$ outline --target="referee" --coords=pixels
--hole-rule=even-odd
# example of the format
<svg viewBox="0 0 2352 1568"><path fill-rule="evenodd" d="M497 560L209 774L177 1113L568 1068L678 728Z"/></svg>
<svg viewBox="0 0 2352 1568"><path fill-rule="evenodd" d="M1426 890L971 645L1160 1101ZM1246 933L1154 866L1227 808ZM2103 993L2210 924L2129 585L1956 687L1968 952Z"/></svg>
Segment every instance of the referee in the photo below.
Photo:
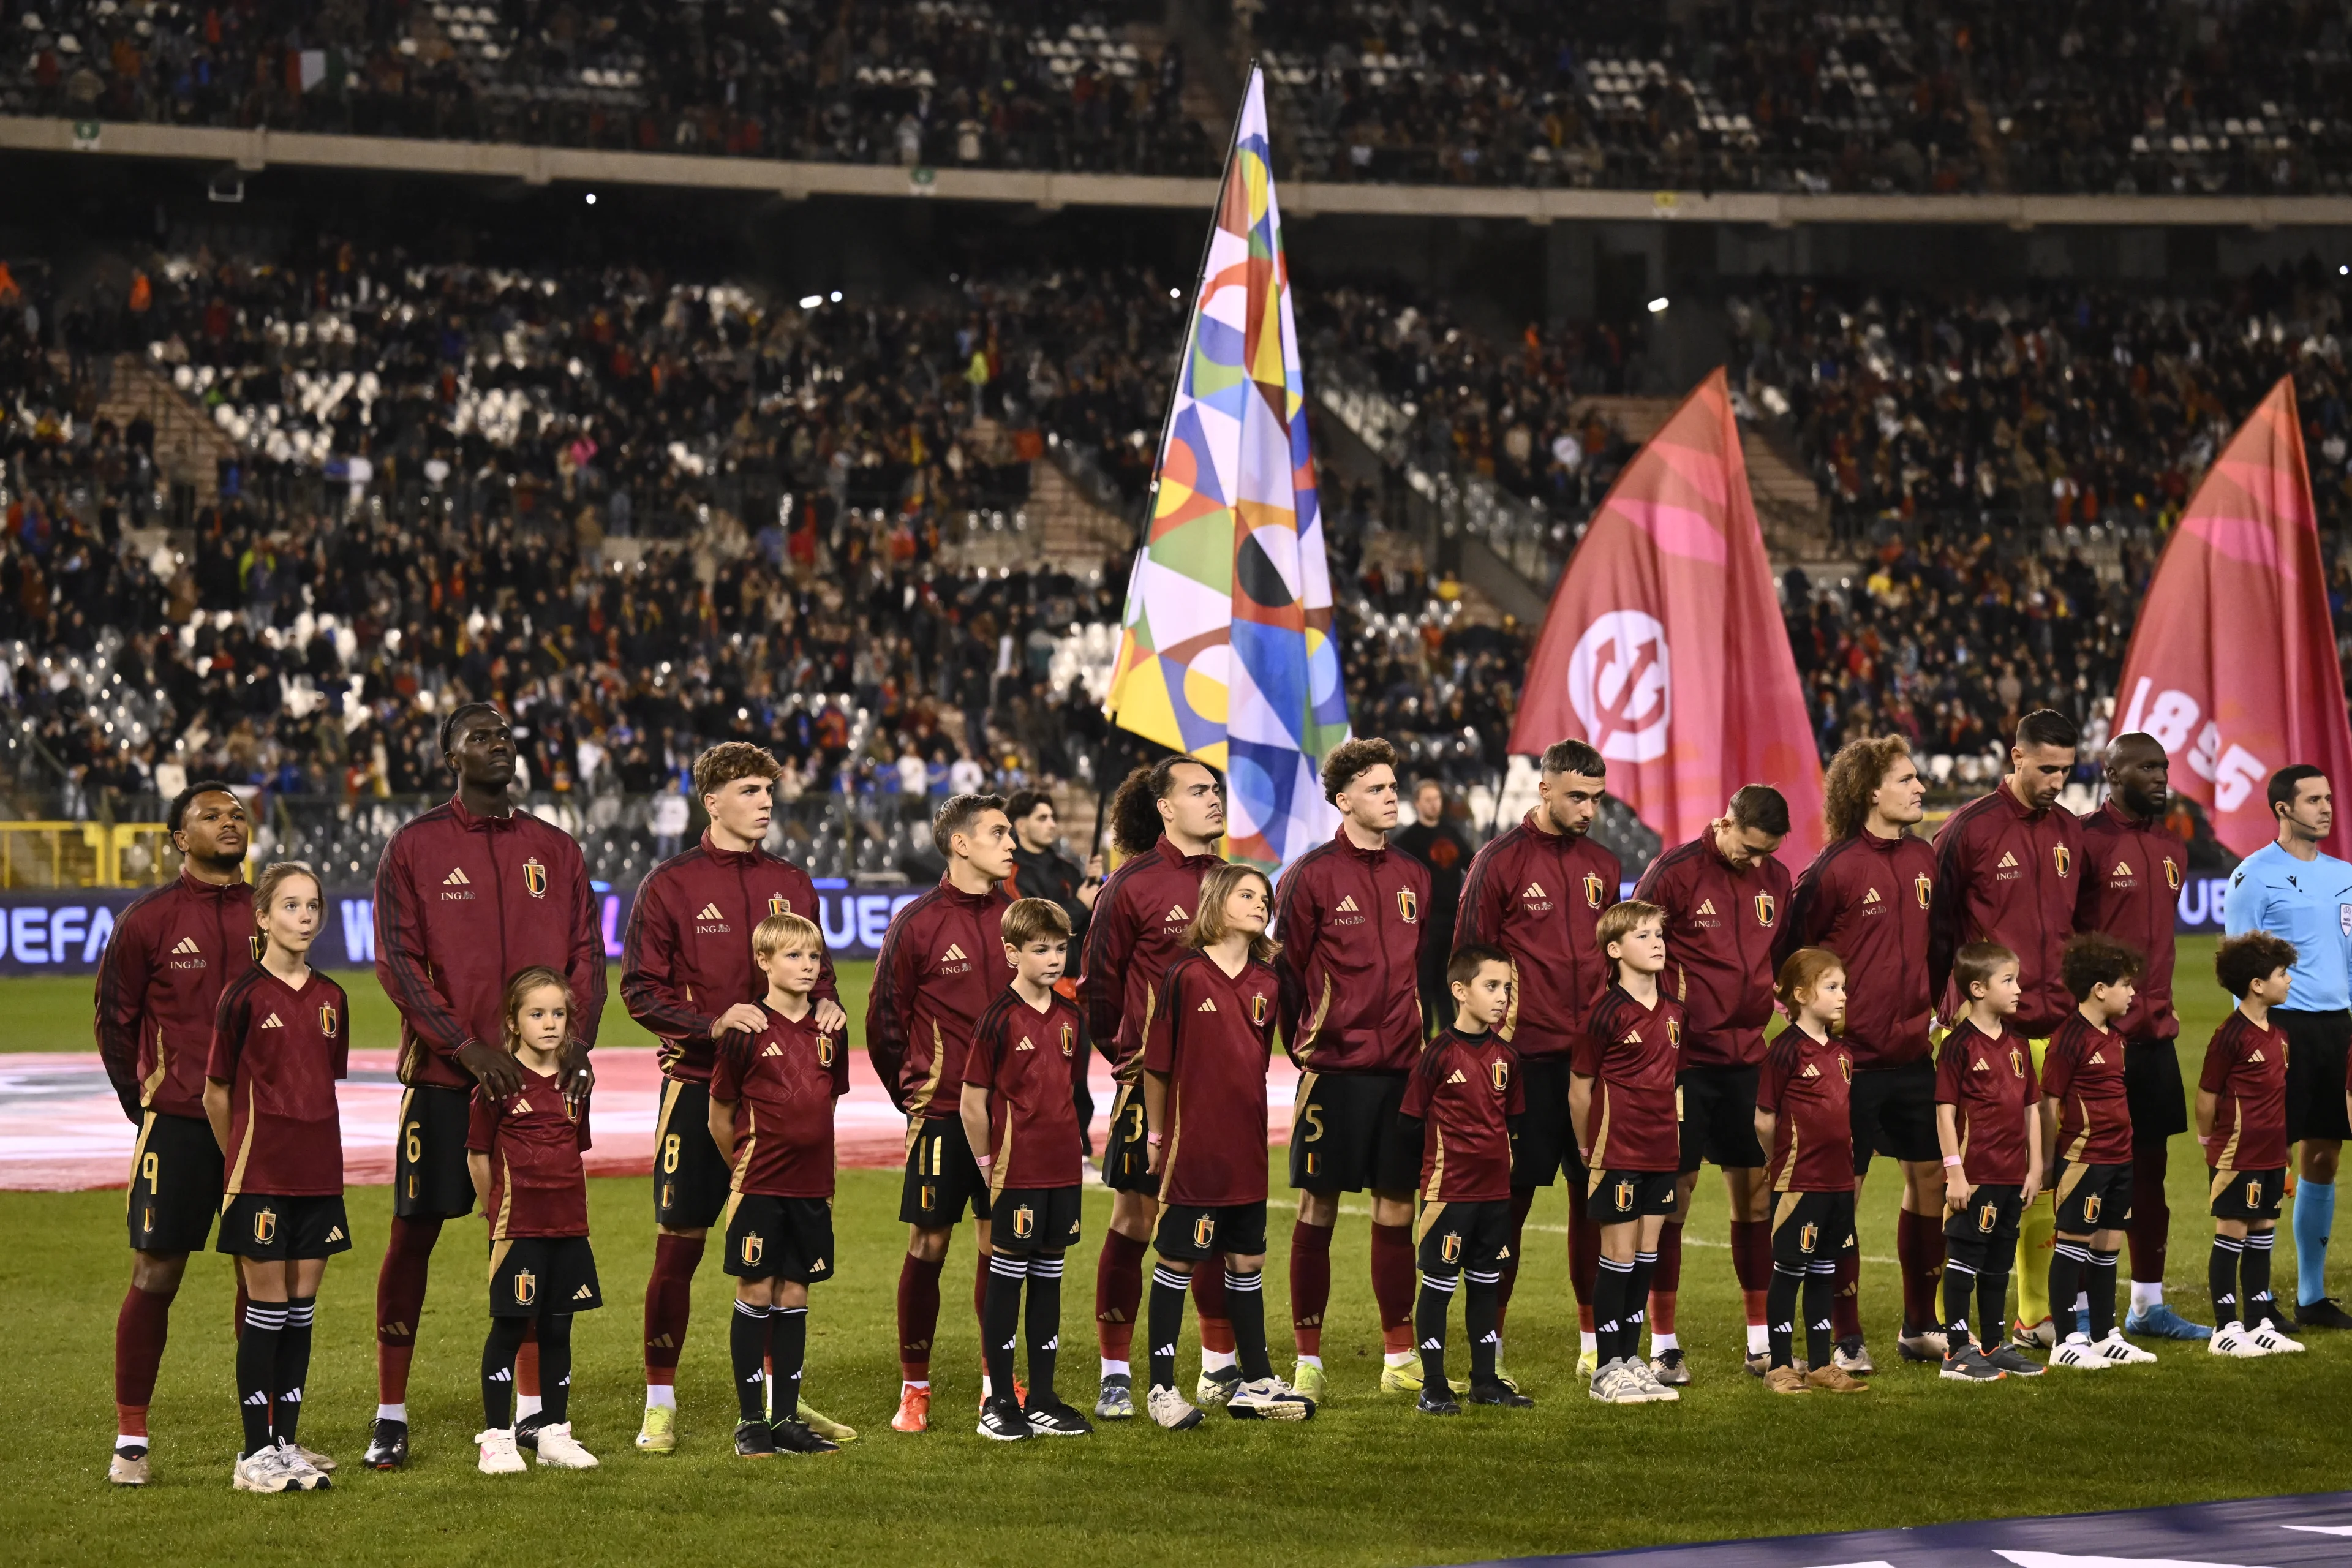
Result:
<svg viewBox="0 0 2352 1568"><path fill-rule="evenodd" d="M2286 1137L2301 1150L2292 1223L2297 1258L2296 1325L2304 1328L2352 1329L2352 1317L2326 1291L2325 1265L2336 1200L2336 1176L2342 1142L2351 1134L2346 1099L2347 1042L2352 1042L2352 865L2318 850L2334 823L2330 783L2319 767L2298 763L2280 770L2268 781L2268 799L2278 823L2277 839L2244 859L2233 874L2226 903L2226 931L2232 937L2258 931L2285 939L2296 948L2287 1006L2271 1011L2289 1042L2286 1106Z"/></svg>

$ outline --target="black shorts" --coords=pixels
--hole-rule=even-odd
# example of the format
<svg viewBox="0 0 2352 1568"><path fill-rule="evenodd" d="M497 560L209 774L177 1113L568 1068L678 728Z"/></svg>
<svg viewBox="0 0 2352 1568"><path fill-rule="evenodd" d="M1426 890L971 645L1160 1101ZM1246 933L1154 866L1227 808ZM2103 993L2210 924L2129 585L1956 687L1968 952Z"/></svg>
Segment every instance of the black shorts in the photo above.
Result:
<svg viewBox="0 0 2352 1568"><path fill-rule="evenodd" d="M2175 1040L2130 1040L2126 1046L2124 1082L2136 1149L2154 1146L2189 1128L2189 1121Z"/></svg>
<svg viewBox="0 0 2352 1568"><path fill-rule="evenodd" d="M1587 1213L1592 1221L1604 1225L1623 1223L1645 1215L1671 1215L1677 1206L1677 1173L1605 1170L1591 1173L1588 1179Z"/></svg>
<svg viewBox="0 0 2352 1568"><path fill-rule="evenodd" d="M455 1217L472 1211L477 1198L467 1163L467 1141L472 1089L413 1085L404 1089L396 1130L394 1179L394 1216L401 1218Z"/></svg>
<svg viewBox="0 0 2352 1568"><path fill-rule="evenodd" d="M835 1244L831 1199L740 1194L731 1197L725 1212L726 1251L722 1272L738 1279L783 1279L805 1285L823 1281L834 1276Z"/></svg>
<svg viewBox="0 0 2352 1568"><path fill-rule="evenodd" d="M1513 1228L1510 1201L1503 1199L1475 1202L1427 1202L1423 1205L1417 1222L1418 1266L1423 1272L1441 1275L1465 1268L1486 1273L1499 1268L1509 1257Z"/></svg>
<svg viewBox="0 0 2352 1568"><path fill-rule="evenodd" d="M1009 1254L1055 1253L1066 1250L1081 1239L1081 1186L1071 1185L1053 1188L1006 1189L996 1195L991 1209L991 1244L993 1250Z"/></svg>
<svg viewBox="0 0 2352 1568"><path fill-rule="evenodd" d="M1162 1207L1154 1239L1155 1249L1164 1258L1197 1262L1214 1254L1261 1256L1266 1251L1266 1201L1260 1200L1248 1204L1210 1206L1171 1205Z"/></svg>
<svg viewBox="0 0 2352 1568"><path fill-rule="evenodd" d="M717 1223L731 1194L731 1169L712 1140L709 1129L709 1095L707 1083L665 1078L661 1087L655 1141L653 1184L656 1225L677 1230L706 1229Z"/></svg>
<svg viewBox="0 0 2352 1568"><path fill-rule="evenodd" d="M1411 1194L1417 1184L1423 1150L1421 1141L1406 1131L1400 1114L1409 1075L1402 1072L1307 1073L1301 1074L1294 1104L1289 1147L1289 1178L1292 1188L1324 1194L1367 1190L1400 1196Z"/></svg>
<svg viewBox="0 0 2352 1568"><path fill-rule="evenodd" d="M1581 1193L1585 1179L1569 1106L1570 1060L1569 1057L1519 1058L1516 1068L1524 1091L1525 1110L1519 1132L1512 1139L1512 1186L1519 1191L1549 1186L1559 1173L1565 1173L1574 1189Z"/></svg>
<svg viewBox="0 0 2352 1568"><path fill-rule="evenodd" d="M583 1237L512 1238L493 1243L489 1269L488 1309L491 1318L535 1318L542 1314L586 1311L601 1307L602 1300L590 1239Z"/></svg>
<svg viewBox="0 0 2352 1568"><path fill-rule="evenodd" d="M133 1152L126 1204L129 1243L133 1249L164 1255L191 1253L204 1248L210 1236L214 1217L220 1210L225 1181L223 1156L208 1121L152 1111L144 1113Z"/></svg>
<svg viewBox="0 0 2352 1568"><path fill-rule="evenodd" d="M1948 1247L1976 1245L1990 1247L2004 1261L2012 1257L2023 1205L2020 1184L1977 1184L1966 1208L1947 1216L1943 1231Z"/></svg>
<svg viewBox="0 0 2352 1568"><path fill-rule="evenodd" d="M1754 1122L1761 1064L1743 1066L1703 1066L1685 1068L1677 1073L1681 1172L1699 1171L1703 1161L1727 1169L1757 1168L1766 1163L1764 1152L1756 1137Z"/></svg>
<svg viewBox="0 0 2352 1568"><path fill-rule="evenodd" d="M1772 1256L1774 1263L1793 1271L1818 1260L1832 1258L1843 1250L1854 1235L1855 1196L1852 1191L1836 1192L1787 1192L1777 1194L1771 1218Z"/></svg>
<svg viewBox="0 0 2352 1568"><path fill-rule="evenodd" d="M343 1197L339 1194L295 1196L242 1194L228 1199L223 1209L216 1251L258 1260L316 1259L351 1249L352 1243Z"/></svg>
<svg viewBox="0 0 2352 1568"><path fill-rule="evenodd" d="M2286 1137L2290 1143L2310 1139L2352 1141L2352 1127L2347 1118L2347 1045L2352 1045L2352 1013L2342 1011L2316 1012L2273 1008L2270 1016L2287 1037L2289 1047L2285 1092Z"/></svg>
<svg viewBox="0 0 2352 1568"><path fill-rule="evenodd" d="M920 1119L910 1125L899 1220L919 1227L933 1229L953 1227L967 1208L976 1220L989 1217L988 1186L970 1149L961 1116Z"/></svg>
<svg viewBox="0 0 2352 1568"><path fill-rule="evenodd" d="M1935 1097L1936 1071L1933 1058L1926 1057L1899 1067L1854 1070L1850 1088L1850 1120L1856 1176L1864 1174L1875 1153L1911 1163L1940 1161L1941 1153L1937 1134Z"/></svg>
<svg viewBox="0 0 2352 1568"><path fill-rule="evenodd" d="M2131 1215L2133 1167L2130 1163L2078 1163L2061 1160L2053 1184L2058 1233L2080 1236L2098 1230L2122 1228Z"/></svg>
<svg viewBox="0 0 2352 1568"><path fill-rule="evenodd" d="M2210 1171L2210 1214L2214 1218L2250 1222L2276 1219L2281 1215L2284 1173L2284 1167L2260 1171L2228 1171L2216 1168Z"/></svg>
<svg viewBox="0 0 2352 1568"><path fill-rule="evenodd" d="M1139 1082L1119 1085L1112 1101L1101 1162L1101 1174L1105 1185L1113 1190L1156 1195L1160 1179L1149 1171L1148 1131L1143 1090Z"/></svg>

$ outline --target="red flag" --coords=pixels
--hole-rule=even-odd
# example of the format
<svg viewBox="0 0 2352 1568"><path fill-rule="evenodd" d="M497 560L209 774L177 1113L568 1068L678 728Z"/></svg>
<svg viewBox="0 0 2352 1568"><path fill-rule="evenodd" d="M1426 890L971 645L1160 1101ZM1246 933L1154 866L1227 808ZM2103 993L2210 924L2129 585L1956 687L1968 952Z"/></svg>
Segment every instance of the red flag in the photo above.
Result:
<svg viewBox="0 0 2352 1568"><path fill-rule="evenodd" d="M1540 635L1510 742L1513 753L1538 753L1563 737L1587 740L1607 759L1609 788L1672 845L1697 837L1743 783L1769 783L1788 797L1793 830L1782 854L1797 867L1807 863L1821 846L1822 769L1756 516L1724 372L1717 370L1686 398L1619 478L1561 576Z"/></svg>
<svg viewBox="0 0 2352 1568"><path fill-rule="evenodd" d="M2205 806L2220 841L2242 857L2277 836L2265 789L2270 773L2285 765L2308 763L2325 769L2336 789L2352 791L2352 743L2292 378L2282 378L2225 448L2197 490L2159 560L2123 668L2117 734L2145 730L2171 754L2171 787ZM2352 856L2352 812L2341 807L2325 849L2339 857Z"/></svg>

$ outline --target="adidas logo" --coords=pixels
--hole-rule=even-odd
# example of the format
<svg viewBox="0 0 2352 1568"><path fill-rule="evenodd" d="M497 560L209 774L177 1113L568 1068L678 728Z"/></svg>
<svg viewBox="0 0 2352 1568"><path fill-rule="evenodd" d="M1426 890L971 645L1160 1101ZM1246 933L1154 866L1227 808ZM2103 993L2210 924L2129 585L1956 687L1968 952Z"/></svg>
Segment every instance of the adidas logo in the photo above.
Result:
<svg viewBox="0 0 2352 1568"><path fill-rule="evenodd" d="M1337 908L1338 912L1355 912L1359 911L1359 907L1350 894L1345 897Z"/></svg>
<svg viewBox="0 0 2352 1568"><path fill-rule="evenodd" d="M2019 864L2012 852L2005 852L1997 865L1997 868L2016 868Z"/></svg>
<svg viewBox="0 0 2352 1568"><path fill-rule="evenodd" d="M1866 890L1865 898L1863 901L1865 906L1882 902L1881 895L1875 888L1872 887Z"/></svg>
<svg viewBox="0 0 2352 1568"><path fill-rule="evenodd" d="M1180 905L1173 905L1165 919L1171 921L1188 921L1192 917Z"/></svg>
<svg viewBox="0 0 2352 1568"><path fill-rule="evenodd" d="M1201 1012L1211 1013L1217 1011L1213 998L1204 998L1196 1010Z"/></svg>
<svg viewBox="0 0 2352 1568"><path fill-rule="evenodd" d="M951 942L950 946L941 956L941 962L953 962L963 961L967 956L959 945Z"/></svg>
<svg viewBox="0 0 2352 1568"><path fill-rule="evenodd" d="M1804 1068L1801 1077L1811 1079L1821 1077L1820 1069L1816 1064L1808 1063Z"/></svg>
<svg viewBox="0 0 2352 1568"><path fill-rule="evenodd" d="M2087 1065L2096 1065L2101 1066L2105 1065L2103 1051L2095 1051L2093 1055L2089 1059Z"/></svg>
<svg viewBox="0 0 2352 1568"><path fill-rule="evenodd" d="M1710 899L1703 900L1702 904L1694 912L1698 915L1711 916L1717 913Z"/></svg>
<svg viewBox="0 0 2352 1568"><path fill-rule="evenodd" d="M282 1022L278 1015L272 1013L259 1026L263 1028L278 1028L283 1026Z"/></svg>
<svg viewBox="0 0 2352 1568"><path fill-rule="evenodd" d="M2132 869L2127 862L2118 860L2112 874L2117 877L2126 877L2133 875Z"/></svg>
<svg viewBox="0 0 2352 1568"><path fill-rule="evenodd" d="M722 911L713 903L707 903L698 913L696 918L699 920L719 921L724 918Z"/></svg>
<svg viewBox="0 0 2352 1568"><path fill-rule="evenodd" d="M1981 1058L1977 1058L1974 1062L1971 1070L1979 1072L1989 1072L1992 1070L1988 1061Z"/></svg>
<svg viewBox="0 0 2352 1568"><path fill-rule="evenodd" d="M193 937L185 937L171 951L175 954L182 955L199 954L202 951Z"/></svg>
<svg viewBox="0 0 2352 1568"><path fill-rule="evenodd" d="M470 880L461 868L454 868L444 879L443 886L470 886Z"/></svg>
<svg viewBox="0 0 2352 1568"><path fill-rule="evenodd" d="M1642 1038L1637 1028L1630 1031L1623 1038L1622 1043L1633 1044L1642 1044Z"/></svg>
<svg viewBox="0 0 2352 1568"><path fill-rule="evenodd" d="M1465 1083L1467 1080L1465 1075L1457 1068L1450 1076L1445 1081L1449 1085Z"/></svg>
<svg viewBox="0 0 2352 1568"><path fill-rule="evenodd" d="M1540 899L1547 896L1544 890L1538 882L1531 881L1523 891L1520 897L1529 899Z"/></svg>
<svg viewBox="0 0 2352 1568"><path fill-rule="evenodd" d="M339 1225L331 1229L330 1233L323 1238L326 1243L333 1243L346 1239L343 1228Z"/></svg>
<svg viewBox="0 0 2352 1568"><path fill-rule="evenodd" d="M778 1044L772 1041L761 1054L762 1058L772 1057L781 1057L784 1054Z"/></svg>
<svg viewBox="0 0 2352 1568"><path fill-rule="evenodd" d="M1032 1051L1035 1048L1031 1038L1024 1037L1015 1047L1016 1052Z"/></svg>
<svg viewBox="0 0 2352 1568"><path fill-rule="evenodd" d="M2250 1065L2265 1063L2266 1058L2259 1048L2251 1054L2248 1059Z"/></svg>
<svg viewBox="0 0 2352 1568"><path fill-rule="evenodd" d="M593 1298L593 1293L590 1287L583 1283L575 1292L572 1300L577 1301L589 1300Z"/></svg>
<svg viewBox="0 0 2352 1568"><path fill-rule="evenodd" d="M247 1396L242 1402L244 1405L257 1406L267 1406L271 1401L271 1394L266 1391L257 1390L253 1394Z"/></svg>
<svg viewBox="0 0 2352 1568"><path fill-rule="evenodd" d="M811 1264L812 1272L821 1272L826 1268L826 1261L821 1258L816 1259Z"/></svg>

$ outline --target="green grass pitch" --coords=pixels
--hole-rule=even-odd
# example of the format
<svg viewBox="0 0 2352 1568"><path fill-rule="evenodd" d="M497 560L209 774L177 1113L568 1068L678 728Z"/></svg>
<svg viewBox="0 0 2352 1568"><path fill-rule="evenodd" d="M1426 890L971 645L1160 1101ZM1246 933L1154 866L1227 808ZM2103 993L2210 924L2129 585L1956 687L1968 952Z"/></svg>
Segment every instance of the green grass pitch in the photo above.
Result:
<svg viewBox="0 0 2352 1568"><path fill-rule="evenodd" d="M1337 1395L1311 1426L1276 1428L1216 1418L1183 1436L1132 1422L1084 1440L1001 1447L971 1435L979 1358L968 1303L971 1242L959 1237L947 1276L932 1433L906 1438L886 1429L896 1394L894 1290L903 1243L892 1173L848 1172L837 1202L841 1277L814 1292L808 1395L865 1435L839 1457L747 1465L731 1458L724 1278L706 1260L680 1381L683 1445L667 1459L637 1455L639 1306L652 1244L642 1181L596 1181L591 1202L607 1307L580 1323L573 1417L602 1470L486 1479L471 1464L485 1311L478 1219L455 1224L444 1237L410 1388L417 1455L407 1472L378 1476L356 1468L373 1405L372 1290L390 1205L383 1188L351 1194L357 1247L328 1268L304 1438L346 1461L332 1493L265 1500L231 1492L226 1471L236 1441L226 1260L198 1258L180 1299L153 1410L156 1483L139 1495L107 1489L112 1323L127 1278L118 1194L0 1194L0 1320L8 1325L9 1387L0 1411L10 1562L73 1563L304 1559L331 1564L436 1561L668 1563L775 1555L899 1564L1146 1562L1417 1563L2330 1489L2342 1484L2341 1414L2352 1391L2352 1344L2315 1336L2311 1354L2243 1365L2160 1344L2161 1365L1963 1389L1918 1368L1889 1368L1864 1397L1775 1399L1738 1372L1742 1332L1718 1184L1703 1180L1685 1262L1679 1325L1698 1375L1679 1406L1596 1407L1577 1383L1559 1188L1541 1198L1511 1315L1507 1361L1538 1406L1438 1422L1374 1392L1380 1356L1360 1207L1340 1224L1325 1346ZM15 1048L88 1048L86 983L9 982L4 991ZM1076 1403L1093 1392L1092 1273L1108 1200L1094 1192L1066 1287L1063 1392ZM2172 1296L2192 1317L2203 1311L2206 1222L2193 1142L2174 1148ZM1865 1306L1875 1351L1891 1361L1900 1289L1892 1263L1893 1184L1879 1177L1864 1196ZM2190 1061L2222 1011L2205 941L2182 944ZM1277 1168L1269 1314L1283 1346L1286 1237ZM375 1041L390 1012L364 978L352 987L362 1043Z"/></svg>

